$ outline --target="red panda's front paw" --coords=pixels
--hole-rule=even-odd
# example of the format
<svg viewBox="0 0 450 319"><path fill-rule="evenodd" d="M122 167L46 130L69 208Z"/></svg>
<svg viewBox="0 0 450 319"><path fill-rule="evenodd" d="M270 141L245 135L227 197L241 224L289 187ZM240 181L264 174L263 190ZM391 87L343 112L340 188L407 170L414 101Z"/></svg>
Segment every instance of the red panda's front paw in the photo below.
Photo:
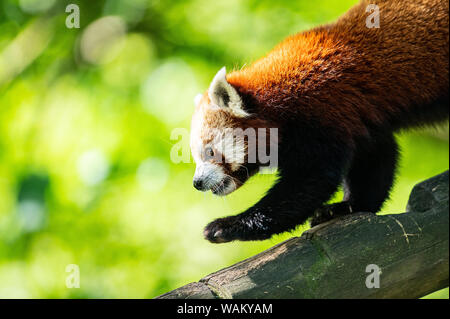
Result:
<svg viewBox="0 0 450 319"><path fill-rule="evenodd" d="M207 225L204 230L203 234L205 238L209 241L213 243L223 243L228 242L240 238L236 238L237 224L235 215L228 217L217 219Z"/></svg>

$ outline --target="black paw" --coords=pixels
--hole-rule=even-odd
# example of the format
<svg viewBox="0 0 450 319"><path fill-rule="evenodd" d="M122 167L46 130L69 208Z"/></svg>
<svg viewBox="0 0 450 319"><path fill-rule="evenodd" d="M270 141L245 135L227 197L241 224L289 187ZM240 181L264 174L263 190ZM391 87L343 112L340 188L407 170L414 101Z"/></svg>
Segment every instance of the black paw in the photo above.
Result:
<svg viewBox="0 0 450 319"><path fill-rule="evenodd" d="M223 218L217 219L207 225L204 230L203 234L205 238L209 241L213 243L222 243L229 242L233 240L239 239L238 233L238 229L239 225L238 220L235 216L230 216Z"/></svg>
<svg viewBox="0 0 450 319"><path fill-rule="evenodd" d="M340 202L335 204L325 205L316 210L310 222L310 226L313 227L328 221L336 217L350 214L353 212L351 206L348 202Z"/></svg>

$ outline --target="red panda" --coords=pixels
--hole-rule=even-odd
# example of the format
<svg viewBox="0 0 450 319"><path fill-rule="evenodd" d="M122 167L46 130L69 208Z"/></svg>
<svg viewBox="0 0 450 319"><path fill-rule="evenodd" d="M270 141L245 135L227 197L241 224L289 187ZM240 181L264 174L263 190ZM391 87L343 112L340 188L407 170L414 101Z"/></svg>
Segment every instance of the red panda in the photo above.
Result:
<svg viewBox="0 0 450 319"><path fill-rule="evenodd" d="M398 147L392 133L404 129L447 121L449 116L449 4L447 0L363 0L335 22L288 37L263 58L244 68L227 74L224 68L216 75L207 92L196 97L191 134L191 150L197 166L194 178L194 187L203 191L211 190L215 195L227 195L238 188L262 166L259 160L253 163L247 161L250 149L246 138L227 137L223 133L226 128L278 128L278 180L260 201L240 214L218 219L207 225L204 231L205 238L215 243L237 240L263 240L279 233L292 230L312 216L311 225L319 224L336 216L358 211L377 213L387 198L393 183L398 157ZM379 7L380 28L370 28L365 24L369 14L365 11L370 3ZM324 205L342 184L344 192L343 201L332 205ZM244 162L232 160L232 153L240 155ZM268 142L262 139L259 144Z"/></svg>

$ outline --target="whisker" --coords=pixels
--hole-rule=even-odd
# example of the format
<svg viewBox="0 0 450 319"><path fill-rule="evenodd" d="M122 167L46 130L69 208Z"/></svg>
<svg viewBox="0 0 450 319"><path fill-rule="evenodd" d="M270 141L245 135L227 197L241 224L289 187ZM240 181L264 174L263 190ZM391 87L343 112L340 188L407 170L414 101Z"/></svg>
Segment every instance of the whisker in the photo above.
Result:
<svg viewBox="0 0 450 319"><path fill-rule="evenodd" d="M236 190L237 188L237 184L235 178L230 175L226 174L223 174L232 181L234 185L234 189Z"/></svg>

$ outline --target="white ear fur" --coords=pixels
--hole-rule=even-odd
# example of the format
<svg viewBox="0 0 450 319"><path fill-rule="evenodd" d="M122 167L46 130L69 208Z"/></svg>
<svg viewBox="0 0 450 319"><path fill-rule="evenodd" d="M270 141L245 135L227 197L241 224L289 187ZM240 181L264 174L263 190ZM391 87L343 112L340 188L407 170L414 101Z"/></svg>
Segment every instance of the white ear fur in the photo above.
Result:
<svg viewBox="0 0 450 319"><path fill-rule="evenodd" d="M198 106L203 96L204 95L200 93L196 95L194 99L194 102L195 106Z"/></svg>
<svg viewBox="0 0 450 319"><path fill-rule="evenodd" d="M243 103L236 89L232 85L227 82L226 77L226 69L224 66L215 76L211 83L208 91L208 95L210 99L213 104L223 108L227 109L232 112L236 116L241 117L245 117L250 115L243 109Z"/></svg>

